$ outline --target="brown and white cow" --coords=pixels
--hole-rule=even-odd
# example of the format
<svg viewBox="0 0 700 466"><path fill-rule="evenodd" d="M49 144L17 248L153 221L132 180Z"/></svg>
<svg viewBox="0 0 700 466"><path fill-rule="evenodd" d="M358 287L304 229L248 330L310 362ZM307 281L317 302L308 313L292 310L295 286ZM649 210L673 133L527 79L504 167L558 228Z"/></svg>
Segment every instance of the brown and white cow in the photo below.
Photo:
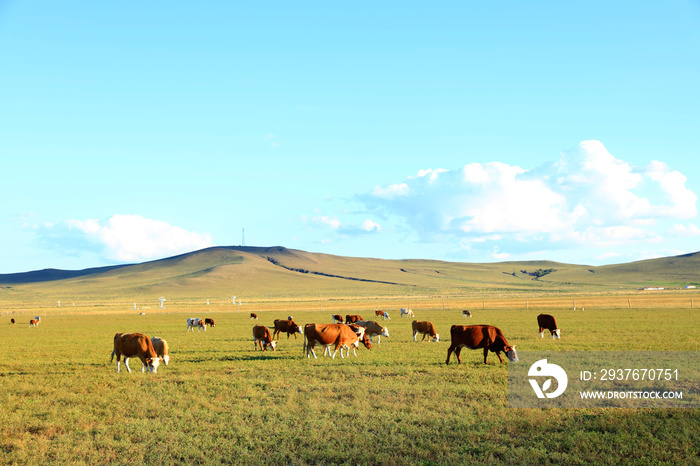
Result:
<svg viewBox="0 0 700 466"><path fill-rule="evenodd" d="M215 323L213 319L211 318L205 318L205 326L208 326L215 327Z"/></svg>
<svg viewBox="0 0 700 466"><path fill-rule="evenodd" d="M377 336L377 344L379 344L381 336L389 337L389 332L387 327L381 326L378 322L374 321L359 321L354 324L365 328L365 333L369 338L370 342L372 341L372 337Z"/></svg>
<svg viewBox="0 0 700 466"><path fill-rule="evenodd" d="M334 324L337 323L343 323L344 321L342 316L340 315L332 315L332 320Z"/></svg>
<svg viewBox="0 0 700 466"><path fill-rule="evenodd" d="M250 319L254 319L257 320L258 318L257 314L253 313L250 313Z"/></svg>
<svg viewBox="0 0 700 466"><path fill-rule="evenodd" d="M168 365L170 357L169 354L169 347L168 343L165 339L158 337L152 337L151 340L152 344L157 356L161 358L166 366Z"/></svg>
<svg viewBox="0 0 700 466"><path fill-rule="evenodd" d="M460 352L462 348L477 349L484 348L484 364L487 364L487 357L488 351L495 352L502 364L504 362L499 352L504 352L509 360L513 362L519 361L514 345L511 347L500 329L494 326L488 325L479 325L465 326L453 325L450 330L451 336L451 344L448 350L446 364L449 364L450 357L453 351L457 357L459 363L461 364Z"/></svg>
<svg viewBox="0 0 700 466"><path fill-rule="evenodd" d="M155 351L152 342L146 335L139 333L117 333L114 337L114 348L111 355L110 364L116 353L117 359L117 371L120 372L120 361L122 356L124 356L124 361L128 372L131 372L128 362L129 358L138 357L142 363L142 372L146 371L156 373L160 360Z"/></svg>
<svg viewBox="0 0 700 466"><path fill-rule="evenodd" d="M295 323L293 320L289 319L288 320L276 319L274 322L274 327L273 338L279 336L283 332L287 333L288 340L290 335L294 334L296 340L297 338L297 333L302 334L303 332L303 328Z"/></svg>
<svg viewBox="0 0 700 466"><path fill-rule="evenodd" d="M539 331L541 335L541 338L544 338L544 329L549 330L551 333L552 339L559 338L561 331L558 327L555 317L551 315L547 314L541 314L537 316L537 320L539 327Z"/></svg>
<svg viewBox="0 0 700 466"><path fill-rule="evenodd" d="M152 337L151 340L152 344L157 356L162 359L165 365L167 366L169 362L170 357L168 353L169 353L169 347L167 341L159 337ZM144 371L144 367L142 363L142 372Z"/></svg>
<svg viewBox="0 0 700 466"><path fill-rule="evenodd" d="M404 315L411 317L414 317L414 314L412 310L410 309L405 308L401 308L400 311L400 317L404 317Z"/></svg>
<svg viewBox="0 0 700 466"><path fill-rule="evenodd" d="M256 351L259 345L261 351L266 351L268 346L272 348L272 351L275 351L276 345L277 342L272 340L272 337L270 331L266 326L257 325L253 327L254 347Z"/></svg>
<svg viewBox="0 0 700 466"><path fill-rule="evenodd" d="M471 318L472 316L471 312L468 310L463 310L463 317L467 318L467 317Z"/></svg>
<svg viewBox="0 0 700 466"><path fill-rule="evenodd" d="M38 327L40 321L36 319L31 319L29 323L29 326L32 327Z"/></svg>
<svg viewBox="0 0 700 466"><path fill-rule="evenodd" d="M431 322L425 321L417 321L413 320L412 325L413 335L414 341L417 341L417 334L423 334L422 342L427 335L429 337L429 341L439 342L439 334L437 334L434 326Z"/></svg>
<svg viewBox="0 0 700 466"><path fill-rule="evenodd" d="M359 315L346 315L345 319L345 323L350 324L350 323L354 323L358 321L365 320Z"/></svg>
<svg viewBox="0 0 700 466"><path fill-rule="evenodd" d="M199 330L197 331L202 331L202 330L206 331L207 329L206 325L204 324L204 320L200 318L188 318L187 321L187 331L194 331L195 326Z"/></svg>
<svg viewBox="0 0 700 466"><path fill-rule="evenodd" d="M309 359L311 354L317 359L314 348L318 344L324 347L324 352L330 349L330 346L335 345L335 349L331 357L334 358L339 349L341 350L341 358L344 358L342 349L348 349L348 354L351 347L355 356L357 355L355 351L363 337L366 339L363 328L361 327L342 324L307 324L304 328L304 349Z"/></svg>

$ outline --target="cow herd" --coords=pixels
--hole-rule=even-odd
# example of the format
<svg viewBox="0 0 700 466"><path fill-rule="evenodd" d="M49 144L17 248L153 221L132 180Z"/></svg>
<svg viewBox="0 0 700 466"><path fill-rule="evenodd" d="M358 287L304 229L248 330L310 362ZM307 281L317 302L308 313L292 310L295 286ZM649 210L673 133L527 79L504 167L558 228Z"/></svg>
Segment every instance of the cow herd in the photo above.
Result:
<svg viewBox="0 0 700 466"><path fill-rule="evenodd" d="M277 339L283 333L287 333L287 340L293 335L296 340L298 334L303 335L303 350L308 359L312 355L316 358L315 346L324 347L323 355L329 354L333 359L339 351L342 359L352 351L355 356L361 342L368 349L372 349L372 340L375 336L379 345L381 336L389 337L389 329L375 321L364 320L361 316L347 314L344 319L341 315L333 314L331 318L333 323L329 324L310 323L303 327L294 322L292 315L285 319L275 319L272 331L264 325L256 325L252 328L254 349L264 351L269 348L274 352L277 346ZM451 343L447 352L447 365L453 352L461 364L460 352L463 348L474 349L483 349L485 365L489 351L494 352L502 364L501 352L505 354L509 361L518 362L518 356L514 345L510 345L500 328L490 325L453 325L450 329ZM131 372L128 362L130 358L138 357L142 363L142 371L156 372L161 360L167 366L170 359L167 340L157 337L150 338L140 333L117 333L114 337L114 348L112 352L110 362L117 357L117 372L120 372L120 365L122 356L128 372ZM413 340L417 342L417 335L422 335L421 343L428 336L428 341L439 342L440 338L432 322L413 320L412 324ZM561 332L554 317L547 314L539 314L537 320L540 336L544 339L544 330L549 331L553 340L561 338ZM208 327L215 327L214 319L187 318L187 331L206 331ZM32 328L38 326L41 318L37 316L29 321ZM389 319L388 313L378 310L375 316ZM401 309L401 316L414 314L410 309ZM461 313L465 317L472 317L471 312L466 310ZM257 320L258 315L251 313L249 318Z"/></svg>

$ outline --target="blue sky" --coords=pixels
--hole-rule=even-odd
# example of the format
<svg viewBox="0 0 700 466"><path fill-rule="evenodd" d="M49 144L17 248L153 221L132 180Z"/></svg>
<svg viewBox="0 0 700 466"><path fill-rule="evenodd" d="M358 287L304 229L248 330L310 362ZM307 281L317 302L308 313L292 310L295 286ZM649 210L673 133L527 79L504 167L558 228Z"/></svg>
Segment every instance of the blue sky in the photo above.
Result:
<svg viewBox="0 0 700 466"><path fill-rule="evenodd" d="M597 265L700 251L697 195L700 191L700 5L697 1L543 2L312 2L148 2L36 1L0 0L0 227L0 274L50 268L74 269L155 259L209 246L241 244L244 227L246 246L281 246L331 254L393 259L418 258L473 262L543 259Z"/></svg>

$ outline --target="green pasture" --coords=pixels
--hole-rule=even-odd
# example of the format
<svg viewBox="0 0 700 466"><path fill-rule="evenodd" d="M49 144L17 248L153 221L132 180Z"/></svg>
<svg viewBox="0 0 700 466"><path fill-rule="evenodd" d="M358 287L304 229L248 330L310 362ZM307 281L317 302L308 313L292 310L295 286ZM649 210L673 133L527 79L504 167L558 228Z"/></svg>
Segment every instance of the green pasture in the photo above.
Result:
<svg viewBox="0 0 700 466"><path fill-rule="evenodd" d="M247 312L130 314L124 313L46 315L38 328L30 328L24 316L13 326L5 315L0 322L0 464L491 464L700 464L700 412L696 409L618 409L516 410L507 408L507 366L490 353L488 365L482 365L482 351L462 351L463 364L445 365L451 324L494 324L521 350L602 351L661 350L700 351L700 310L687 308L552 310L562 329L562 340L540 339L536 322L537 310L473 310L473 319L462 318L460 309L414 310L416 319L433 321L441 337L440 343L413 343L410 319L393 315L390 321L379 320L392 334L371 350L360 348L357 357L307 359L302 353L302 339L282 337L275 352L253 350L252 327L256 324L271 326L275 318L287 318L288 311L262 311L258 321L250 320ZM115 332L140 332L168 340L172 359L155 374L141 373L139 360L131 359L132 374L116 372L116 362L109 362ZM218 326L205 332L186 332L186 317L213 317ZM302 311L293 315L298 324L331 322L331 312ZM363 310L364 318L375 318Z"/></svg>

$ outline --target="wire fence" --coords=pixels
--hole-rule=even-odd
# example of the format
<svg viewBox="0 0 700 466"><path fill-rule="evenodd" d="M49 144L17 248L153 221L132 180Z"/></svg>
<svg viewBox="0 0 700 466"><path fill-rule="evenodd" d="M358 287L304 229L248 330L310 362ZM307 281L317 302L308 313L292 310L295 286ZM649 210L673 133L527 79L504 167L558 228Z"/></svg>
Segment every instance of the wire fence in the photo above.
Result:
<svg viewBox="0 0 700 466"><path fill-rule="evenodd" d="M512 297L482 299L465 297L435 297L361 298L276 301L257 301L241 302L188 299L171 299L162 305L158 302L91 301L87 302L21 303L0 302L0 316L94 314L147 314L190 313L194 315L210 313L248 313L277 312L292 315L296 312L327 312L331 314L373 314L377 311L398 315L401 308L424 311L439 310L558 310L645 309L660 308L694 309L700 306L700 296L697 291L669 292L656 292L651 291L628 295Z"/></svg>

